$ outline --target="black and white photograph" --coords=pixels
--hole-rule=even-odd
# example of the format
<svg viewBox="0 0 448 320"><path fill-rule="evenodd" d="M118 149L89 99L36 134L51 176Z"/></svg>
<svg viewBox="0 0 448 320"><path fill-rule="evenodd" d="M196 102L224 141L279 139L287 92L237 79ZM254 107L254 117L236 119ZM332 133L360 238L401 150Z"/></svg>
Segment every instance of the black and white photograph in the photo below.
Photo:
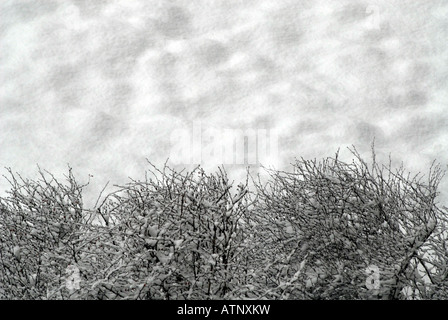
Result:
<svg viewBox="0 0 448 320"><path fill-rule="evenodd" d="M237 315L275 316L281 307L273 301L341 300L448 300L448 145L448 0L103 0L0 0L0 300L151 300L176 301L165 314L187 318L210 318ZM210 306L205 301L221 302Z"/></svg>

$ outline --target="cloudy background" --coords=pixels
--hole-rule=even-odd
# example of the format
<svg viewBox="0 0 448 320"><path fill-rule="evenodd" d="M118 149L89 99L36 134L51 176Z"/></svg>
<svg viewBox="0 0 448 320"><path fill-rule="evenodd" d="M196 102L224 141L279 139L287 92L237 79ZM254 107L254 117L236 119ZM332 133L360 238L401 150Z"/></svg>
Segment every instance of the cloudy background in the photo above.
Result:
<svg viewBox="0 0 448 320"><path fill-rule="evenodd" d="M172 133L179 128L192 132L194 120L204 127L239 129L264 129L278 132L278 167L286 170L295 157L316 158L332 156L340 147L346 160L351 157L345 148L353 144L367 158L374 137L379 159L385 160L390 153L397 166L402 161L411 172L427 171L434 158L445 168L448 162L448 48L448 1L383 0L379 1L293 1L289 0L243 1L173 1L1 0L0 5L0 168L9 167L26 177L35 178L37 174L36 164L58 175L66 172L69 163L80 182L86 182L89 174L93 175L91 186L85 190L89 205L107 181L120 184L126 182L128 175L139 180L147 167L146 158L158 165L163 164L173 151ZM245 171L245 165L230 165L230 175L238 180ZM440 189L448 200L448 185L446 177ZM215 171L216 163L201 163L208 171ZM2 194L8 185L2 179L0 187Z"/></svg>

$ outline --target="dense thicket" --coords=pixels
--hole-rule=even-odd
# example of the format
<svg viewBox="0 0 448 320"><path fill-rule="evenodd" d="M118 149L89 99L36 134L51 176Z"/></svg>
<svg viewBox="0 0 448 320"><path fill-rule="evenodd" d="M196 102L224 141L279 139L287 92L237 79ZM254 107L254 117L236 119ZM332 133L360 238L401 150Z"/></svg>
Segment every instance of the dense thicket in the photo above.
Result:
<svg viewBox="0 0 448 320"><path fill-rule="evenodd" d="M270 177L266 183L252 178L253 191L249 186L249 176L245 183L233 187L223 168L209 175L200 168L187 172L177 172L166 166L160 170L152 165L143 180L132 180L112 193L101 198L92 210L83 207L82 192L85 186L77 183L70 168L65 185L49 173L41 170L38 181L25 179L9 170L10 191L6 197L0 198L0 299L446 299L448 290L447 214L436 202L438 185L443 175L440 167L432 165L427 176L406 174L403 168L393 169L391 163L385 166L377 163L374 156L368 165L353 148L354 161L350 163L341 162L337 156L321 160L296 160L291 172L269 170Z"/></svg>

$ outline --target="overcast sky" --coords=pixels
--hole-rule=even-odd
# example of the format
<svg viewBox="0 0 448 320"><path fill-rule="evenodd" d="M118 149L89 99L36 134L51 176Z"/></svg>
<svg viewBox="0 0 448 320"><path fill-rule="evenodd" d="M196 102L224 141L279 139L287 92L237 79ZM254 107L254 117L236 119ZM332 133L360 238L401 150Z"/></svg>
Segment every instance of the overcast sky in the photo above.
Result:
<svg viewBox="0 0 448 320"><path fill-rule="evenodd" d="M36 164L56 174L66 172L68 162L81 182L93 175L92 185L87 191L88 204L98 194L105 182L124 183L128 177L143 178L147 158L157 165L163 164L179 145L174 133L181 133L192 139L199 123L201 133L212 127L225 138L224 130L266 130L266 138L278 134L278 151L270 156L279 158L278 167L284 169L297 157L311 158L332 156L340 146L342 150L353 144L368 160L371 141L375 138L378 157L384 160L390 153L397 165L402 161L411 172L426 171L435 158L445 169L448 162L448 50L448 1L310 1L273 0L259 1L162 1L13 0L0 2L0 167L9 167L33 179L37 172ZM246 165L236 163L228 167L232 177L241 177ZM219 162L203 158L202 165L213 172ZM191 148L193 155L205 150L209 141ZM448 194L448 185L446 177L440 191ZM7 185L2 180L0 187L3 191Z"/></svg>

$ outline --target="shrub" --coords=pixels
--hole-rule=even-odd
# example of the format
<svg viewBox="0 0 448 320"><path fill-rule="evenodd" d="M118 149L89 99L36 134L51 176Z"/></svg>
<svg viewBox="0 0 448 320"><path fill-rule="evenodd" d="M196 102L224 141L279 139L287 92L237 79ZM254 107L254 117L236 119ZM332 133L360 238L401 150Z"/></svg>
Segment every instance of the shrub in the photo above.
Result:
<svg viewBox="0 0 448 320"><path fill-rule="evenodd" d="M374 153L371 167L363 161L357 151L353 148L354 162L349 164L338 160L338 156L320 161L303 159L294 163L294 172L272 171L267 185L257 184L259 200L255 209L267 217L261 231L256 234L270 234L260 240L269 251L267 259L272 263L268 281L275 291L283 297L322 299L363 299L380 298L387 299L410 298L430 298L435 294L434 288L446 282L447 273L446 228L447 215L435 203L438 184L443 175L438 166L431 166L427 184L423 183L420 175L406 175L402 166L394 172L391 166L382 166L376 163Z"/></svg>
<svg viewBox="0 0 448 320"><path fill-rule="evenodd" d="M105 249L97 251L97 261L102 264L95 272L94 286L107 298L154 299L214 299L227 297L242 284L239 275L242 271L239 262L244 252L244 228L240 219L248 213L245 197L247 190L246 186L240 185L235 195L231 195L231 186L225 172L221 169L217 174L208 176L200 167L190 173L182 174L165 167L162 172L154 167L153 176L150 180L147 173L145 181L132 181L107 197L98 210L103 230L98 243Z"/></svg>
<svg viewBox="0 0 448 320"><path fill-rule="evenodd" d="M65 186L58 181L54 176L39 169L40 175L40 181L26 180L15 174L9 169L11 189L8 198L0 198L0 298L33 299L47 298L52 299L64 299L70 296L65 284L66 274L66 268L79 260L83 237L85 233L86 217L82 200L82 189L86 185L78 185L70 169L67 178L69 185Z"/></svg>
<svg viewBox="0 0 448 320"><path fill-rule="evenodd" d="M265 184L253 178L254 192L249 191L249 175L245 183L233 187L223 167L210 176L199 167L190 172L176 172L165 165L161 171L152 165L142 181L133 180L101 199L101 193L93 209L84 209L82 199L83 186L77 183L70 168L65 186L52 175L39 169L40 177L38 181L26 180L9 170L10 190L7 197L0 198L0 299L379 299L446 299L448 290L447 214L436 203L438 185L443 175L440 167L433 164L425 182L423 176L406 174L402 166L394 171L390 162L387 167L377 163L374 154L370 166L352 149L353 163L343 163L337 156L320 161L300 159L295 162L292 172L269 170L270 178Z"/></svg>

